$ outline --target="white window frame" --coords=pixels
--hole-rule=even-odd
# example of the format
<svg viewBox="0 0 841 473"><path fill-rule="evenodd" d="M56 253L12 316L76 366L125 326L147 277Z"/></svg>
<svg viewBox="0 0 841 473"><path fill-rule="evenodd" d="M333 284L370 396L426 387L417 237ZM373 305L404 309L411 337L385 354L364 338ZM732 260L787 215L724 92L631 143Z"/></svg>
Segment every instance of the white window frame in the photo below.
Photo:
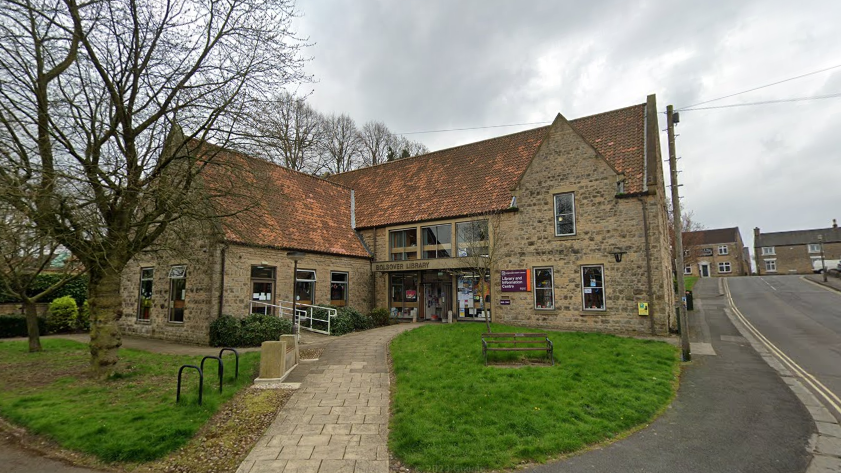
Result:
<svg viewBox="0 0 841 473"><path fill-rule="evenodd" d="M534 284L533 293L534 291L533 300L535 310L555 310L554 299L554 268L551 266L543 266L539 267L533 267L533 277ZM537 288L537 279L536 275L538 270L548 269L550 273L550 288ZM552 306L550 307L537 307L537 297L538 291L544 291L546 290L550 291L551 296Z"/></svg>
<svg viewBox="0 0 841 473"><path fill-rule="evenodd" d="M298 283L311 283L311 293L312 299L309 304L316 305L316 293L317 277L317 273L315 269L298 268L296 273L295 290L293 297L296 301L300 300L298 298L297 291ZM311 271L312 275L312 279L299 277L300 273L306 273Z"/></svg>
<svg viewBox="0 0 841 473"><path fill-rule="evenodd" d="M691 275L692 273L692 265L685 265L684 271L684 275Z"/></svg>
<svg viewBox="0 0 841 473"><path fill-rule="evenodd" d="M729 253L729 249L727 245L719 245L718 248L718 255L728 255Z"/></svg>
<svg viewBox="0 0 841 473"><path fill-rule="evenodd" d="M727 274L732 272L732 267L730 262L719 262L718 265L718 272L721 274ZM722 269L724 267L727 269Z"/></svg>
<svg viewBox="0 0 841 473"><path fill-rule="evenodd" d="M808 252L811 254L816 253L820 253L820 244L808 244Z"/></svg>
<svg viewBox="0 0 841 473"><path fill-rule="evenodd" d="M575 199L575 192L566 192L564 193L553 194L553 209L554 207L553 229L555 236L573 236L577 234L576 210ZM567 195L571 196L572 202L572 226L573 228L571 233L558 233L558 218L559 218L557 201L558 197Z"/></svg>
<svg viewBox="0 0 841 473"><path fill-rule="evenodd" d="M580 268L579 275L581 283L582 310L590 312L602 312L606 311L606 297L605 280L604 265L599 264L597 265L582 265ZM586 307L585 298L585 289L594 288L601 289L602 295L602 306L599 308L590 308ZM584 270L587 268L599 268L601 275L601 286L589 286L585 285L584 276Z"/></svg>
<svg viewBox="0 0 841 473"><path fill-rule="evenodd" d="M168 319L168 323L183 324L186 313L186 291L187 265L172 265L170 269L168 277L169 281L169 287ZM180 299L173 299L178 296L174 294L175 286L175 280L184 280L183 297ZM175 310L176 310L175 303L178 301L184 302L183 303L181 320L174 320Z"/></svg>
<svg viewBox="0 0 841 473"><path fill-rule="evenodd" d="M774 245L769 247L761 247L761 253L763 256L768 255L775 255L775 249Z"/></svg>
<svg viewBox="0 0 841 473"><path fill-rule="evenodd" d="M766 272L777 272L777 270L776 259L765 259L764 262ZM769 266L773 266L773 269L769 268Z"/></svg>
<svg viewBox="0 0 841 473"><path fill-rule="evenodd" d="M347 306L349 302L349 271L330 271L330 282L331 286L330 291L330 301L331 305L335 305L332 303L338 299L332 299L332 286L335 284L344 285L344 306ZM345 280L343 281L335 280L333 276L337 274L345 275Z"/></svg>

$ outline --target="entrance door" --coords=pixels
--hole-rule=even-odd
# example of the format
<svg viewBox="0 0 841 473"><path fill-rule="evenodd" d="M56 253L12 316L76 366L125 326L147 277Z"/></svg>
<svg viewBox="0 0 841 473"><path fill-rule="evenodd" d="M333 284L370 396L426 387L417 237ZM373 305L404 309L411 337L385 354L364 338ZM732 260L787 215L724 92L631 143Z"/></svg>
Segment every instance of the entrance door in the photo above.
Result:
<svg viewBox="0 0 841 473"><path fill-rule="evenodd" d="M450 293L450 282L440 281L430 283L424 284L424 311L423 316L425 320L444 320L447 316L447 312L451 306Z"/></svg>
<svg viewBox="0 0 841 473"><path fill-rule="evenodd" d="M710 277L710 273L709 264L703 263L699 265L700 272L700 276L703 277Z"/></svg>

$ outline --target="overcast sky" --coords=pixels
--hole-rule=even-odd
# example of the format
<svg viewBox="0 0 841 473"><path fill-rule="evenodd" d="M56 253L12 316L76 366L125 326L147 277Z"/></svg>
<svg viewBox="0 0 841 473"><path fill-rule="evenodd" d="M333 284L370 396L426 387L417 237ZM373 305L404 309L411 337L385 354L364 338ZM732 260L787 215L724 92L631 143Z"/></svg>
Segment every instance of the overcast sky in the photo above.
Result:
<svg viewBox="0 0 841 473"><path fill-rule="evenodd" d="M841 64L841 1L716 1L656 0L633 2L615 0L567 1L298 0L297 32L315 44L306 51L312 58L306 68L318 82L303 86L301 92L311 91L310 103L323 113L349 113L360 125L370 119L385 122L394 133L550 121L558 112L571 119L644 102L647 94L656 93L659 110L671 104L678 108ZM841 219L841 97L830 99L781 104L682 112L677 144L684 206L707 228L739 226L743 237L751 246L754 226L770 232L831 226L831 218ZM708 104L713 106L841 93L841 67L830 71ZM405 135L435 150L527 129L534 126ZM660 133L664 157L668 156L665 133ZM660 115L660 126L665 129L665 115Z"/></svg>

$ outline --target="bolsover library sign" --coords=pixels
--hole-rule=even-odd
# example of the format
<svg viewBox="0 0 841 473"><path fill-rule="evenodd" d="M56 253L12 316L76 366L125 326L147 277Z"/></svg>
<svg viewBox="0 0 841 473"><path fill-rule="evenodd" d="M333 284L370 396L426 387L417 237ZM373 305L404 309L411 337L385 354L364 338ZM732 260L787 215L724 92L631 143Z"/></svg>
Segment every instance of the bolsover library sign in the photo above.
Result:
<svg viewBox="0 0 841 473"><path fill-rule="evenodd" d="M399 261L377 262L373 262L373 270L379 272L413 271L426 270L465 268L471 266L458 258L443 258L432 260L417 260Z"/></svg>

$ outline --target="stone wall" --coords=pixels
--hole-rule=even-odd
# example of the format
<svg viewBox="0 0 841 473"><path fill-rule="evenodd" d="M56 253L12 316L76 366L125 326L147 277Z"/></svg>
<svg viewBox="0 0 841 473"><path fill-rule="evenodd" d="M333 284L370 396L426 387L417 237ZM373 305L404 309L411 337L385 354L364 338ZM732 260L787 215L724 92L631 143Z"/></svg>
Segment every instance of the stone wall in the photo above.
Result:
<svg viewBox="0 0 841 473"><path fill-rule="evenodd" d="M754 248L758 274L762 275L785 274L813 274L812 257L820 257L820 253L810 253L807 244L801 245L787 245L774 247L775 255L763 255L761 247ZM836 260L841 259L841 242L823 243L824 257L825 260ZM776 260L776 272L766 270L765 263L766 259L772 259Z"/></svg>
<svg viewBox="0 0 841 473"><path fill-rule="evenodd" d="M22 303L0 303L0 315L24 315ZM36 309L38 316L46 316L49 306L49 304L45 303L36 303Z"/></svg>

